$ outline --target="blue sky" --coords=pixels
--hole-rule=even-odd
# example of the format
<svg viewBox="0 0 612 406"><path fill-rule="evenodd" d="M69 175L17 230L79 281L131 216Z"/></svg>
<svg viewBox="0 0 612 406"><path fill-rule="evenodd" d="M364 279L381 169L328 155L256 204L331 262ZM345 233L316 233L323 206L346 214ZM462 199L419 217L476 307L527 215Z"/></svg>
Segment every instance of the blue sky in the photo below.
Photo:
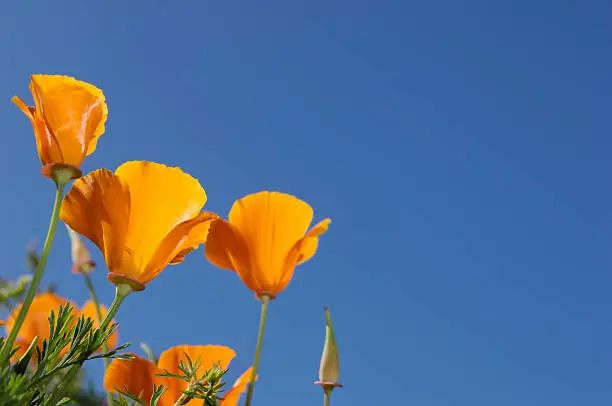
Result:
<svg viewBox="0 0 612 406"><path fill-rule="evenodd" d="M83 169L114 168L126 160L145 159L181 167L199 179L209 195L207 208L225 216L235 199L266 188L295 194L315 207L315 221L330 216L334 221L315 258L298 269L290 287L271 304L255 405L308 406L321 403L321 390L314 385L324 333L324 306L330 306L341 353L341 380L346 387L333 393L332 405L509 406L598 406L612 403L612 294L610 212L612 56L612 4L604 1L358 1L263 2L161 1L64 2L7 2L0 7L0 131L4 142L0 155L5 190L0 203L0 255L4 258L3 275L15 276L25 271L22 252L31 238L43 239L53 198L53 184L41 177L30 123L9 100L14 93L30 100L27 88L30 73L63 73L91 82L104 90L110 110L107 131ZM144 292L130 296L119 315L121 341L146 342L157 352L177 344L225 344L239 352L230 375L234 378L251 363L259 314L258 303L234 274L210 266L199 249L183 265L167 268ZM61 293L81 304L88 298L82 279L71 274L67 234L60 229L45 278L59 283ZM108 305L113 293L102 266L93 277L103 299ZM102 366L95 363L89 368L92 379L101 380Z"/></svg>

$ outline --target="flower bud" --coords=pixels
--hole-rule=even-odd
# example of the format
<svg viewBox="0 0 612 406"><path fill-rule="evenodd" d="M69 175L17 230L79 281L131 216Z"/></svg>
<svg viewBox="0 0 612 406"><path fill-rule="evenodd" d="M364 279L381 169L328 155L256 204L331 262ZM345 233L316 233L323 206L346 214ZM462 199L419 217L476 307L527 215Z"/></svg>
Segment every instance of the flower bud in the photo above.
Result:
<svg viewBox="0 0 612 406"><path fill-rule="evenodd" d="M330 391L334 388L343 386L338 382L339 376L339 360L338 349L332 325L329 309L326 306L325 310L326 314L326 334L323 352L321 359L319 373L319 381L314 383L321 386L326 391Z"/></svg>
<svg viewBox="0 0 612 406"><path fill-rule="evenodd" d="M88 250L86 246L80 236L72 229L67 225L66 226L69 234L71 245L71 254L73 265L73 269L72 267L74 273L86 273L91 271L95 269L95 262L92 261Z"/></svg>

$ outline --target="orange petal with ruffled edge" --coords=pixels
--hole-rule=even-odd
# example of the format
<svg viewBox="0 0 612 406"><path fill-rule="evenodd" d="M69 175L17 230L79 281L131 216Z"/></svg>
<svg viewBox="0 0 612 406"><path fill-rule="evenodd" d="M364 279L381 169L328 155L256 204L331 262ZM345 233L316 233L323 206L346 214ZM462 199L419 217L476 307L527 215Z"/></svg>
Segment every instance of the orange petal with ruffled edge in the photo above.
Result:
<svg viewBox="0 0 612 406"><path fill-rule="evenodd" d="M109 366L105 373L104 380L104 389L110 392L119 392L117 391L129 392L137 396L142 392L141 399L148 405L153 393L153 385L162 385L166 386L166 379L155 375L164 373L163 371L150 361L136 356L130 360L124 360L114 359ZM166 392L158 404L160 406L172 405L177 398L170 402L170 398L177 394Z"/></svg>
<svg viewBox="0 0 612 406"><path fill-rule="evenodd" d="M252 372L252 368L248 368L236 381L231 389L228 390L223 396L223 400L219 400L219 406L237 406L241 396L246 390L250 381ZM255 379L256 381L258 377L256 375Z"/></svg>
<svg viewBox="0 0 612 406"><path fill-rule="evenodd" d="M125 240L127 235L130 217L130 193L125 184L113 173L105 169L100 169L90 173L74 182L71 189L64 199L60 213L60 218L72 229L92 241L103 253L107 267L111 272L117 269L123 269Z"/></svg>
<svg viewBox="0 0 612 406"><path fill-rule="evenodd" d="M86 318L91 318L96 328L100 325L94 302L90 300L84 304L81 310L81 314ZM118 342L118 331L116 328L113 334L109 338L106 343L109 349L115 348ZM100 304L100 309L101 317L104 318L107 312L107 308ZM99 348L97 352L99 352L103 349Z"/></svg>

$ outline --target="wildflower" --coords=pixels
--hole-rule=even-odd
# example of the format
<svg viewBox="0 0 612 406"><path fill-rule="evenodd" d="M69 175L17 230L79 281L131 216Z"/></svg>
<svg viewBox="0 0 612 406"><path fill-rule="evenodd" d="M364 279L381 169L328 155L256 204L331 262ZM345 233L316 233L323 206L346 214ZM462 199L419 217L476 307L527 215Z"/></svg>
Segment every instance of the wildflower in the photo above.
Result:
<svg viewBox="0 0 612 406"><path fill-rule="evenodd" d="M116 285L128 285L134 291L143 290L167 265L182 262L185 255L205 242L210 221L217 216L211 213L200 212L206 201L206 193L197 180L179 169L147 161L131 161L123 164L113 173L105 169L99 169L74 182L62 205L60 217L69 227L92 241L102 252L109 270L108 279Z"/></svg>
<svg viewBox="0 0 612 406"><path fill-rule="evenodd" d="M43 166L41 173L56 180L58 170L65 171L67 179L77 178L81 176L80 167L85 157L94 152L99 136L104 133L108 111L102 91L89 83L83 82L67 76L38 74L31 76L30 88L34 101L35 107L27 106L21 98L14 96L12 100L32 122L39 157Z"/></svg>
<svg viewBox="0 0 612 406"><path fill-rule="evenodd" d="M258 297L265 295L272 298L285 289L291 280L296 266L307 261L315 254L318 244L318 237L326 232L331 220L326 218L307 231L313 217L313 209L305 202L293 196L284 193L264 191L249 195L235 202L229 214L229 221L218 219L211 224L206 248L206 257L216 266L236 272L247 287L256 293Z"/></svg>
<svg viewBox="0 0 612 406"><path fill-rule="evenodd" d="M91 318L95 328L99 325L95 316L95 308L88 302L80 312L78 308L73 302L58 295L51 293L43 293L34 297L33 301L15 342L20 348L16 354L17 358L23 354L37 336L39 347L43 340L49 339L49 317L52 310L57 314L60 306L72 305L74 309L73 325L80 315ZM17 306L7 320L5 326L8 333L13 327L21 306ZM116 329L106 343L111 347L115 345L119 337ZM68 347L66 347L62 353L68 352ZM105 314L106 310L101 306L101 310Z"/></svg>
<svg viewBox="0 0 612 406"><path fill-rule="evenodd" d="M198 376L202 375L216 364L219 369L226 369L236 354L233 350L224 346L210 345L196 346L183 345L173 347L163 352L160 356L157 365L149 360L136 356L130 360L115 359L107 370L104 379L104 388L111 392L126 391L136 395L142 393L141 400L148 404L153 394L153 385L162 385L168 389L161 397L157 406L171 406L181 397L189 385L186 381L176 378L158 375L164 374L164 370L176 375L183 375L178 366L181 361L187 363L187 355L194 363L198 361ZM252 371L249 367L228 391L220 395L224 399L219 401L219 406L237 406L241 395L246 390L247 378ZM196 404L195 400L185 404Z"/></svg>

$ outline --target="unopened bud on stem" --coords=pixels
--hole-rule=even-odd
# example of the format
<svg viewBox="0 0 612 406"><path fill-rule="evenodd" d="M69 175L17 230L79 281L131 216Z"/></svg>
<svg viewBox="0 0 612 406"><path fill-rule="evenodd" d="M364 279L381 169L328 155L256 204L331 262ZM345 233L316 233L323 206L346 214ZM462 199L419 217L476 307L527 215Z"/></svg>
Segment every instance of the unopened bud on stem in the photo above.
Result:
<svg viewBox="0 0 612 406"><path fill-rule="evenodd" d="M67 225L66 226L69 234L71 245L71 254L73 265L73 273L86 273L95 270L95 262L91 260L89 252L86 246L80 236L72 229Z"/></svg>
<svg viewBox="0 0 612 406"><path fill-rule="evenodd" d="M319 374L319 381L315 382L315 384L320 385L326 392L330 392L336 387L343 387L338 381L339 379L339 360L338 349L332 325L329 309L326 306L325 310L326 314L326 334L323 352L320 365Z"/></svg>

